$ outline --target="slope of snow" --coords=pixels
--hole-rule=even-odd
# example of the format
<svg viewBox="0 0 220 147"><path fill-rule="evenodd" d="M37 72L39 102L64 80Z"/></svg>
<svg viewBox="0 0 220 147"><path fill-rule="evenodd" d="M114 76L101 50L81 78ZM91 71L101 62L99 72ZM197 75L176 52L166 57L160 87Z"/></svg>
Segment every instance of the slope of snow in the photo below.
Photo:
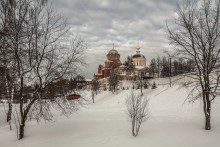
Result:
<svg viewBox="0 0 220 147"><path fill-rule="evenodd" d="M142 125L139 134L136 138L131 135L131 124L128 120L126 113L125 100L130 91L128 90L121 91L117 94L113 94L109 91L105 91L99 94L95 98L95 103L85 106L79 111L71 116L69 119L61 117L54 123L42 123L38 125L34 123L28 123L26 129L26 135L24 139L20 141L16 140L16 135L15 130L10 132L7 125L0 128L0 147L40 147L68 147L72 146L81 147L132 147L136 146L163 147L214 147L219 147L220 144L218 140L220 136L220 102L218 97L212 106L212 131L204 131L204 117L202 107L202 103L199 101L193 104L189 104L188 102L184 102L187 96L187 89L181 88L178 86L174 86L170 88L166 86L160 86L155 90L150 89L144 90L144 96L150 99L150 108L151 115L149 120ZM91 96L89 92L87 96Z"/></svg>

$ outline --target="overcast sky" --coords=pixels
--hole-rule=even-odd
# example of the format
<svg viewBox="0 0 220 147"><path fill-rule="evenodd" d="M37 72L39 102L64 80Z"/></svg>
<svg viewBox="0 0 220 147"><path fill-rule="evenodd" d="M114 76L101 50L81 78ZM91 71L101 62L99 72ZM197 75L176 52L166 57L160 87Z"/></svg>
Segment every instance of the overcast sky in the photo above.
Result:
<svg viewBox="0 0 220 147"><path fill-rule="evenodd" d="M79 33L89 44L87 51L86 58L88 65L84 71L85 78L92 78L93 75L97 70L98 65L103 63L106 59L106 55L111 48L112 50L112 44L115 43L115 48L121 56L121 61L124 62L126 56L134 54L138 41L140 42L141 49L141 53L145 55L148 63L152 58L162 54L163 50L171 48L167 39L165 30L166 28L166 21L172 20L176 14L177 0L51 0L55 9L65 17L67 18L67 21L70 26L73 33Z"/></svg>

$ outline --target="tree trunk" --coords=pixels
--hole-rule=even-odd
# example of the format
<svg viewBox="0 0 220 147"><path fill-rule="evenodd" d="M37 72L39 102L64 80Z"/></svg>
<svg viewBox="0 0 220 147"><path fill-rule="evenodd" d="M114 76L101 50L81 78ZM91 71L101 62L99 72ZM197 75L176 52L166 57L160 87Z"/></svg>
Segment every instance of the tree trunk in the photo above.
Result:
<svg viewBox="0 0 220 147"><path fill-rule="evenodd" d="M25 121L23 118L22 121L19 127L19 139L18 137L19 140L23 138L24 137L24 133Z"/></svg>
<svg viewBox="0 0 220 147"><path fill-rule="evenodd" d="M135 136L135 118L133 118L132 121L132 135Z"/></svg>
<svg viewBox="0 0 220 147"><path fill-rule="evenodd" d="M92 91L92 100L94 104L94 97L95 93L96 92Z"/></svg>
<svg viewBox="0 0 220 147"><path fill-rule="evenodd" d="M143 96L143 90L142 92L143 82L142 84L143 74L142 76L143 73L141 71L141 79L140 84L141 92L141 96Z"/></svg>
<svg viewBox="0 0 220 147"><path fill-rule="evenodd" d="M209 92L206 90L209 88L205 88L203 91L203 106L204 104L203 108L205 116L205 130L211 130L211 113L210 115L211 111L211 101L209 99Z"/></svg>
<svg viewBox="0 0 220 147"><path fill-rule="evenodd" d="M10 130L12 130L11 121L12 107L12 103L10 101L8 104L9 108L7 114L7 121L9 124Z"/></svg>
<svg viewBox="0 0 220 147"><path fill-rule="evenodd" d="M205 130L211 130L211 113L210 115L211 111L211 103L208 99L207 101L207 105L205 115Z"/></svg>
<svg viewBox="0 0 220 147"><path fill-rule="evenodd" d="M21 109L21 113L20 111L21 115L21 122L19 126L19 139L18 137L19 140L23 138L24 136L24 130L25 124L27 117L29 111L31 107L38 98L36 98L32 100L28 105L24 111L23 110L22 106ZM23 102L23 97L22 100ZM23 103L22 104L23 106Z"/></svg>
<svg viewBox="0 0 220 147"><path fill-rule="evenodd" d="M207 130L211 130L210 116L211 115L206 115L205 126L206 131Z"/></svg>
<svg viewBox="0 0 220 147"><path fill-rule="evenodd" d="M141 96L143 96L143 94L142 87L143 87L141 83Z"/></svg>
<svg viewBox="0 0 220 147"><path fill-rule="evenodd" d="M11 102L9 102L8 105L9 108L7 114L7 121L8 123L11 119L12 107L12 106Z"/></svg>
<svg viewBox="0 0 220 147"><path fill-rule="evenodd" d="M138 123L137 126L136 133L136 137L138 135L141 124L140 122L136 122Z"/></svg>

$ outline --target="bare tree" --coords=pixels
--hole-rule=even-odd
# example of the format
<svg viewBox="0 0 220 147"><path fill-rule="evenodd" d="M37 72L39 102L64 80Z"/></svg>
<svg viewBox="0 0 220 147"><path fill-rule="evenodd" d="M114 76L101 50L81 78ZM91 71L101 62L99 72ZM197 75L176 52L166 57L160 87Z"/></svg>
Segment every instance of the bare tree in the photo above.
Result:
<svg viewBox="0 0 220 147"><path fill-rule="evenodd" d="M157 62L155 58L154 58L152 59L151 59L149 67L149 71L150 75L154 78L156 78L155 74L157 73Z"/></svg>
<svg viewBox="0 0 220 147"><path fill-rule="evenodd" d="M109 81L109 85L110 91L114 92L112 93L117 92L117 89L120 81L119 80L118 69L116 68L112 68L110 72Z"/></svg>
<svg viewBox="0 0 220 147"><path fill-rule="evenodd" d="M162 65L161 73L161 77L169 77L169 73L170 69L168 68L170 68L169 63L166 57L163 57L162 60L161 67Z"/></svg>
<svg viewBox="0 0 220 147"><path fill-rule="evenodd" d="M13 59L14 57L12 51L9 49L10 45L12 42L10 39L10 33L8 24L11 22L11 7L9 1L10 0L2 0L0 4L0 49L0 58L1 76L2 80L1 81L3 93L1 93L7 101L8 105L7 118L7 122L9 123L10 127L10 129L12 129L11 125L12 105L13 98L14 94L15 82L14 83L15 73L15 63Z"/></svg>
<svg viewBox="0 0 220 147"><path fill-rule="evenodd" d="M147 68L142 68L144 69L139 69L137 75L136 74L134 78L134 82L137 86L137 89L140 89L141 96L143 96L143 92L144 80L144 75L146 72Z"/></svg>
<svg viewBox="0 0 220 147"><path fill-rule="evenodd" d="M131 92L128 96L126 100L127 113L130 120L131 120L132 126L132 134L135 138L138 135L142 122L146 121L149 117L148 103L149 103L148 99L145 98L138 93L139 94L133 93L135 92L131 90Z"/></svg>
<svg viewBox="0 0 220 147"><path fill-rule="evenodd" d="M100 88L100 82L98 80L94 79L93 79L91 83L92 99L94 104L95 100L94 99L95 95L96 93L96 96Z"/></svg>
<svg viewBox="0 0 220 147"><path fill-rule="evenodd" d="M161 64L161 60L159 56L158 55L156 62L158 75L158 78L160 78Z"/></svg>
<svg viewBox="0 0 220 147"><path fill-rule="evenodd" d="M193 88L188 97L191 98L191 102L201 98L203 102L203 109L205 116L205 129L210 131L211 127L211 104L214 99L219 95L220 71L220 66L219 68L220 60L220 0L202 0L201 7L197 2L193 2L187 1L178 7L178 16L175 20L176 27L168 27L168 36L170 40L171 44L175 46L175 56L179 56L185 59L192 60L195 66L194 72L186 75L194 80L192 84Z"/></svg>
<svg viewBox="0 0 220 147"><path fill-rule="evenodd" d="M56 109L60 110L62 114L67 115L71 113L76 109L75 105L76 101L72 102L65 99L65 94L55 94L53 100L51 100L48 94L48 90L53 84L58 82L63 79L71 77L71 75L75 74L80 65L84 64L84 50L86 49L86 45L82 38L78 35L68 40L65 37L69 30L64 19L52 9L53 8L45 3L47 1L27 0L13 0L9 1L5 0L7 2L11 3L8 7L8 13L1 13L2 18L9 17L7 21L7 31L9 34L8 38L2 37L8 41L7 48L11 53L13 64L14 62L15 69L9 68L9 73L15 70L15 77L14 82L16 86L16 94L19 101L19 116L18 120L19 126L19 133L18 138L21 139L24 137L24 130L27 118L51 120L52 116L51 107L56 105ZM30 91L26 91L27 87L32 87ZM29 96L26 103L25 96ZM35 114L36 117L30 116L30 114ZM4 21L0 21L1 24ZM8 63L11 60L7 60Z"/></svg>

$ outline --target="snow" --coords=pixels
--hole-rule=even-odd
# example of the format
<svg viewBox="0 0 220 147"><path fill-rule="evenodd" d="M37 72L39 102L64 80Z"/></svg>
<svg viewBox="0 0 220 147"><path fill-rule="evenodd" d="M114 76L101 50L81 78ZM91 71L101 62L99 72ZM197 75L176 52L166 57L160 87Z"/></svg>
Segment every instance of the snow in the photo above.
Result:
<svg viewBox="0 0 220 147"><path fill-rule="evenodd" d="M6 115L4 107L6 106L2 105L5 103L0 103L0 127L6 125Z"/></svg>
<svg viewBox="0 0 220 147"><path fill-rule="evenodd" d="M16 138L15 127L14 131L10 131L7 125L0 127L0 147L62 147L70 147L68 146L85 147L132 147L136 146L143 147L147 146L152 147L218 147L220 144L218 140L220 136L220 102L218 97L212 106L212 130L208 131L204 130L204 116L201 102L199 101L193 104L189 104L186 100L184 104L188 90L177 85L171 87L165 86L160 86L156 89L150 89L144 90L144 96L150 99L150 108L151 115L149 120L142 125L138 137L133 137L131 133L131 122L129 122L126 113L125 100L130 91L128 90L119 91L118 94L113 94L108 91L100 92L95 98L95 103L84 106L81 110L74 114L68 119L62 116L57 116L57 119L55 123L42 123L38 125L34 122L29 122L26 127L25 138L19 141ZM90 96L91 92L88 92L88 96Z"/></svg>

